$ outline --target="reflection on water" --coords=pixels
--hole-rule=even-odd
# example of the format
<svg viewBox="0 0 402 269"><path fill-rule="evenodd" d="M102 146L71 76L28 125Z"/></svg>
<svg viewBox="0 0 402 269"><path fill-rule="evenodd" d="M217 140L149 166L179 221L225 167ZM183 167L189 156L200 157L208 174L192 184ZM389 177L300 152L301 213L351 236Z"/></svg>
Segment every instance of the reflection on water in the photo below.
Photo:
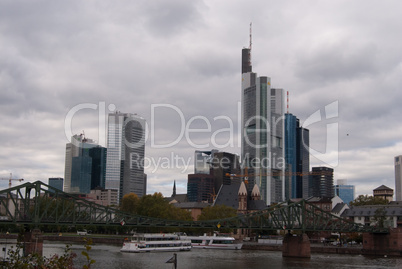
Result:
<svg viewBox="0 0 402 269"><path fill-rule="evenodd" d="M282 252L271 251L227 250L194 249L190 251L177 253L178 261L178 268L193 268L208 269L215 268L220 269L227 268L231 269L250 268L324 268L328 269L337 268L402 268L402 258L369 257L358 255L316 254L313 253L311 259L282 258ZM93 268L105 269L117 268L121 269L130 268L172 268L172 264L164 263L173 256L173 252L151 253L120 253L120 246L98 245L94 245L92 249L89 253L91 258L96 261ZM65 244L46 242L44 246L44 255L48 256L58 253L60 254L64 252ZM73 245L72 250L77 253L76 266L81 267L85 262L85 258L80 254L84 247L83 245Z"/></svg>

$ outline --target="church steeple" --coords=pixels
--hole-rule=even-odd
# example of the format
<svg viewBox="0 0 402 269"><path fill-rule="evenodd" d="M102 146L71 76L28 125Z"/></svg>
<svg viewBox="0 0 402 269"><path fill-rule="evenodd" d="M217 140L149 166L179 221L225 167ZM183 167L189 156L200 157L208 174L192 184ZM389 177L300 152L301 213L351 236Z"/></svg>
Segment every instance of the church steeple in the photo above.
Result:
<svg viewBox="0 0 402 269"><path fill-rule="evenodd" d="M173 192L172 197L176 196L176 181L174 180Z"/></svg>

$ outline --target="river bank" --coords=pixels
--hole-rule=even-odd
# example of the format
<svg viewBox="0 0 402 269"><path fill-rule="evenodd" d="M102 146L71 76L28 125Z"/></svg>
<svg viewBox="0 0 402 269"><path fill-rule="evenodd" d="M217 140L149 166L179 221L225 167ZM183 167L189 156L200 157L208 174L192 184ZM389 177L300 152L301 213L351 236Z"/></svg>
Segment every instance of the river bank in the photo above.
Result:
<svg viewBox="0 0 402 269"><path fill-rule="evenodd" d="M83 238L91 238L94 245L101 244L119 246L121 246L126 238L130 236L126 235L108 235L92 234L85 236L79 236L76 234L69 233L71 234L43 234L43 241L59 242L72 243L84 244ZM311 253L336 254L341 254L362 255L364 254L361 246L349 246L345 247L331 246L325 246L318 244L311 244ZM244 242L242 249L247 250L279 251L282 251L282 245L278 244L265 244L254 242ZM5 239L16 240L18 235L14 234L0 234L0 239Z"/></svg>
<svg viewBox="0 0 402 269"><path fill-rule="evenodd" d="M317 244L312 244L311 247L311 253L315 253L338 254L346 254L361 255L363 254L362 247L360 246L350 246L346 247L330 246L324 246ZM282 251L282 245L276 244L264 244L252 242L244 242L243 245L242 249L249 250L255 250L276 251Z"/></svg>

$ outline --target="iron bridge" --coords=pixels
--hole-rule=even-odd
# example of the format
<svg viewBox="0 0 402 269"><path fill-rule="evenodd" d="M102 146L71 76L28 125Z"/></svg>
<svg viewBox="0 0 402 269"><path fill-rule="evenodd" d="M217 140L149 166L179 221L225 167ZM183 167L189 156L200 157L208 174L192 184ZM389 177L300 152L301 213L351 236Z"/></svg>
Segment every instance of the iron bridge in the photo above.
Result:
<svg viewBox="0 0 402 269"><path fill-rule="evenodd" d="M137 215L132 215L112 207L104 206L74 196L47 185L39 181L28 183L0 191L0 224L32 224L36 226L43 225L89 225L106 226L123 225L134 227L166 227L189 228L217 228L272 230L313 231L348 232L368 232L387 233L388 229L369 226L364 226L331 214L305 201L281 203L263 210L230 218L205 221L182 221L154 218Z"/></svg>

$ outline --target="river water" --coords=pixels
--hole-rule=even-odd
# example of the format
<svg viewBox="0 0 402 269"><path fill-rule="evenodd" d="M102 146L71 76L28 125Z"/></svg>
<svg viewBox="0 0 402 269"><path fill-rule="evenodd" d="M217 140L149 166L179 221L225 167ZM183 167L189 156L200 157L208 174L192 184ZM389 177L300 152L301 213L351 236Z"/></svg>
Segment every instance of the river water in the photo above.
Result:
<svg viewBox="0 0 402 269"><path fill-rule="evenodd" d="M222 269L226 268L230 269L257 268L323 268L327 269L336 268L402 268L402 258L380 257L369 257L357 255L319 254L312 253L312 259L283 258L281 252L273 251L229 250L192 249L191 251L183 252L177 252L177 268ZM94 245L89 253L90 257L97 262L90 268L109 269L117 268L122 269L131 268L173 268L173 264L165 263L173 256L173 252L145 253L120 253L120 246L100 245ZM49 256L56 253L61 254L65 248L65 244L61 243L45 243L44 248L44 255ZM75 262L76 268L81 268L85 263L85 257L81 255L81 251L85 248L81 245L72 245L72 249L77 255Z"/></svg>

